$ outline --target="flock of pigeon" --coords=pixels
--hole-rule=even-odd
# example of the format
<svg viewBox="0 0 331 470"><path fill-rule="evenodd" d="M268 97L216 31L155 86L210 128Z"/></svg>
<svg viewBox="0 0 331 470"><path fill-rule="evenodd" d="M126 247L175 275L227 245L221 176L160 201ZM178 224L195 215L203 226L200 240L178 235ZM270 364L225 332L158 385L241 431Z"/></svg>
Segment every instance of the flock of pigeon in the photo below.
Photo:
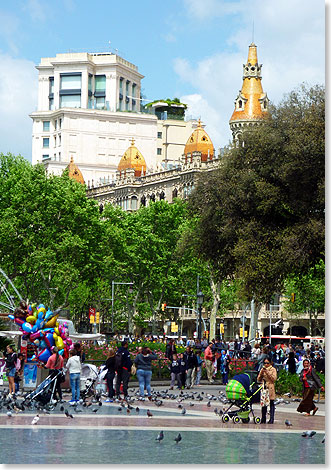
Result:
<svg viewBox="0 0 331 470"><path fill-rule="evenodd" d="M61 411L69 420L74 418L72 412L77 413L89 410L94 413L97 413L102 405L101 396L97 395L91 398L85 398L81 400L79 404L66 408L61 400L53 404L43 405L34 399L27 403L24 398L20 400L12 396L6 391L0 391L0 413L5 410L9 419L15 414L28 410L38 411L32 420L31 425L37 425L40 419L41 414L50 414L50 410ZM218 416L222 417L225 408L221 406L229 403L224 391L219 391L218 396L209 393L193 391L179 391L175 393L165 390L157 391L153 390L150 401L159 407L164 404L163 400L171 400L176 402L181 415L186 415L187 411L183 402L189 399L187 406L191 408L196 404L192 401L198 402L207 401L206 405L209 409L213 404L222 407L220 408L214 407L214 413ZM135 401L145 401L145 398L139 398L140 394L139 389L133 396L129 396L126 400L115 399L114 401L119 405L117 409L119 412L129 414L132 412L139 414L142 410L137 406L132 406ZM312 439L316 432L312 430L301 433L303 437ZM288 404L291 402L280 398L275 401L275 405ZM155 440L160 443L164 438L164 432L161 431ZM148 418L152 418L153 414L150 409L146 409L146 414ZM293 425L287 418L284 423L287 429ZM183 439L180 433L174 440L177 444ZM289 399L291 394L285 394ZM291 401L300 401L298 398ZM322 442L325 443L325 435Z"/></svg>

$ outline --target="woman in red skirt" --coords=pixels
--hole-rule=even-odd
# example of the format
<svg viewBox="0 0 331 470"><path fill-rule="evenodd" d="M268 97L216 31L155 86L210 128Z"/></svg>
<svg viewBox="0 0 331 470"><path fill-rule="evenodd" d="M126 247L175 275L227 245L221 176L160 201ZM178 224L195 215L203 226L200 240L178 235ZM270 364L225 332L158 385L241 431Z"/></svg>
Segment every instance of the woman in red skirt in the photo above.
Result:
<svg viewBox="0 0 331 470"><path fill-rule="evenodd" d="M319 378L316 372L312 367L309 360L303 360L303 368L300 374L300 380L303 384L303 398L299 405L297 409L298 412L305 412L306 415L309 416L312 410L314 416L318 409L313 400L313 398L316 390L320 388L323 392L325 387L323 387Z"/></svg>

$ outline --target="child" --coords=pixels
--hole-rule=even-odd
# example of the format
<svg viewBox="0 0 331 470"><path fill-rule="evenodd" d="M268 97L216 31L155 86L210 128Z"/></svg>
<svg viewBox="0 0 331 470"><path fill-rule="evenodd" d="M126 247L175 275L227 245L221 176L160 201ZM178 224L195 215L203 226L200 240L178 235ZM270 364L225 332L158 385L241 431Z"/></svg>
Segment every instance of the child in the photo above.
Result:
<svg viewBox="0 0 331 470"><path fill-rule="evenodd" d="M225 350L222 350L221 361L221 367L222 381L223 385L226 385L228 382L229 365L231 361L230 357L227 355Z"/></svg>
<svg viewBox="0 0 331 470"><path fill-rule="evenodd" d="M170 390L173 390L175 383L176 378L177 380L177 384L179 389L181 386L180 366L179 360L177 358L177 354L173 354L173 359L170 366L171 378Z"/></svg>

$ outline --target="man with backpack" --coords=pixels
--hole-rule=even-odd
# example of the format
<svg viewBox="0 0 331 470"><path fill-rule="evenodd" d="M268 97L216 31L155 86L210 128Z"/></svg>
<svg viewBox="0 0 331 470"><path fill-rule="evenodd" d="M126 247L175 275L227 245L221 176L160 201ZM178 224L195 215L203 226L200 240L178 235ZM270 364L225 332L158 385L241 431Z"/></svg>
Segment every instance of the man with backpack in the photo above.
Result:
<svg viewBox="0 0 331 470"><path fill-rule="evenodd" d="M119 400L120 396L120 389L122 383L123 385L123 389L124 399L127 399L128 395L128 385L131 371L132 363L128 349L128 342L126 340L122 341L121 346L117 351L115 357L115 371L117 372L116 391L116 395Z"/></svg>

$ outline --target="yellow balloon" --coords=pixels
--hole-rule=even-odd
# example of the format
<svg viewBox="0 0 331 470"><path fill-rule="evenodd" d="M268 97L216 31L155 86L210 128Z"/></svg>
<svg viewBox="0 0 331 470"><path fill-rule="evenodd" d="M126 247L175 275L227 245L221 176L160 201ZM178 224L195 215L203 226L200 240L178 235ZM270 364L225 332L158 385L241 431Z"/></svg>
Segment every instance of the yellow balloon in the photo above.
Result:
<svg viewBox="0 0 331 470"><path fill-rule="evenodd" d="M46 313L46 309L44 307L40 307L42 308L39 308L37 312L38 312L38 315L41 311L44 315Z"/></svg>
<svg viewBox="0 0 331 470"><path fill-rule="evenodd" d="M58 336L60 335L60 333L57 325L54 329L54 333Z"/></svg>
<svg viewBox="0 0 331 470"><path fill-rule="evenodd" d="M55 339L55 345L56 345L58 349L63 349L64 345L63 340L61 337L57 337L57 339Z"/></svg>
<svg viewBox="0 0 331 470"><path fill-rule="evenodd" d="M45 328L53 328L55 326L57 319L58 315L57 315L53 317L45 324Z"/></svg>
<svg viewBox="0 0 331 470"><path fill-rule="evenodd" d="M36 317L32 315L28 315L30 316L27 316L26 321L31 324L34 324L36 321Z"/></svg>

